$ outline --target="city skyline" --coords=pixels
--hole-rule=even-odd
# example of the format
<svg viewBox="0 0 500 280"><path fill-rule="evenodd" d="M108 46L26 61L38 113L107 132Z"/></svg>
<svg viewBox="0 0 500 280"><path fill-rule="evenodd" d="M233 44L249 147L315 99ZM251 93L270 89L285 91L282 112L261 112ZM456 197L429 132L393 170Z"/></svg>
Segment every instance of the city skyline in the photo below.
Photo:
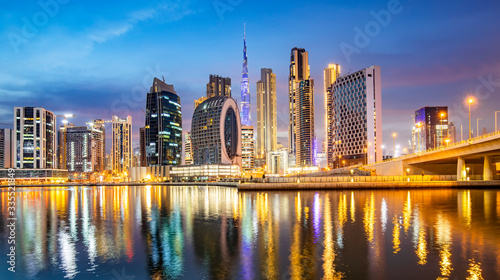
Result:
<svg viewBox="0 0 500 280"><path fill-rule="evenodd" d="M387 9L387 2L368 3L361 13L355 4L310 3L311 12L304 12L304 19L311 18L317 10L339 8L346 11L344 27L340 28L329 39L315 31L304 37L289 35L272 38L272 34L292 34L285 31L296 28L301 31L314 24L310 22L304 28L295 23L287 27L284 19L264 32L261 27L271 19L235 18L239 12L248 10L258 14L267 14L256 10L257 3L243 3L223 13L223 21L214 7L200 5L199 10L193 8L193 2L175 2L170 7L149 5L138 7L131 4L125 5L113 13L115 22L102 20L109 9L92 16L88 25L69 26L62 30L57 31L72 9L80 8L77 4L60 5L58 13L29 40L29 44L20 44L16 52L8 39L0 47L6 53L12 53L5 59L1 75L0 91L6 100L0 106L0 123L12 123L12 108L16 106L31 106L42 107L55 113L74 113L78 116L72 122L79 126L95 118L109 119L113 114L125 116L127 110L133 117L135 128L141 127L146 90L141 90L144 78L165 77L167 83L175 85L184 104L190 103L203 94L207 75L214 72L238 82L241 74L241 26L246 22L250 77L257 77L261 68L272 68L277 78L278 108L284 107L283 99L287 94L287 57L291 47L304 47L310 54L311 78L322 80L323 69L330 63L338 63L342 69L341 75L375 64L382 67L383 114L384 118L383 131L386 141L394 131L398 131L398 144L403 145L411 138L412 112L417 108L428 106L449 106L450 122L454 122L459 130L461 125L467 127L466 108L463 103L466 96L478 90L479 103L472 108L473 118L483 118L479 125L493 131L495 104L499 104L498 85L499 78L497 49L500 43L491 37L493 27L486 23L494 16L492 7L499 4L492 1L489 9L459 2L455 10L442 15L451 23L440 24L440 30L434 30L426 25L413 32L418 38L408 42L404 32L413 26L415 18L424 16L423 6L401 1L397 14L393 14L387 26L382 26L378 35L369 38L369 44L348 57L342 53L341 44L346 43L355 47L356 26L362 29L375 18L371 12L375 14ZM190 23L198 21L202 15L209 15L204 35L187 27L187 32L203 40L209 37L220 43L204 47L203 59L198 59L197 48L189 46L186 35L174 38L178 48L169 44L165 48L151 47L140 53L127 47L114 54L108 52L117 48L119 43L144 38L140 46L145 47L149 41L147 27L170 27L169 32L176 32L174 27L186 28ZM48 50L44 42L55 38L66 39L72 31L89 32L84 39L90 40L90 48L85 52L75 45L65 45L66 49ZM12 8L10 17L4 17L6 35L19 33L23 26L22 16L30 19L41 7L34 4L24 11ZM315 98L316 135L320 144L324 138L324 101L322 91L316 91ZM278 141L287 146L287 113L278 110ZM169 9L183 11L178 18L161 21L157 17ZM476 19L471 27L460 29L459 19L465 13ZM190 106L183 106L183 127L189 127L193 110ZM43 67L26 72L18 67L36 62ZM192 56L194 60L180 60L169 53L181 47L181 57ZM134 129L133 147L139 146L138 129ZM445 5L440 3L426 20L444 9ZM303 10L280 6L280 11L288 11L293 14ZM250 94L256 94L256 84L250 81ZM256 98L251 98L252 112L255 116ZM424 51L423 43L434 46L431 51ZM477 53L472 57L461 57L468 52ZM214 58L221 58L224 63L213 63ZM457 46L458 40L472 43ZM120 24L130 27L118 32ZM105 55L109 55L108 63L102 63ZM196 72L188 71L186 67L196 67ZM484 35L490 40L476 40ZM104 27L99 38L98 27ZM427 39L419 42L424 32ZM42 69L50 74L39 75ZM446 32L447 36L441 38L440 33ZM66 95L70 88L72 95ZM462 30L458 35L454 30Z"/></svg>

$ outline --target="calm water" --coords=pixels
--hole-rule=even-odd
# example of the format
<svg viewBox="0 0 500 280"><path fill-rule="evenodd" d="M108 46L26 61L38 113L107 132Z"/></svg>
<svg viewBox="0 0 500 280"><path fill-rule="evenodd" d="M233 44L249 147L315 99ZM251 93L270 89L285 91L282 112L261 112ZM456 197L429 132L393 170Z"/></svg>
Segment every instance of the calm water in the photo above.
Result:
<svg viewBox="0 0 500 280"><path fill-rule="evenodd" d="M238 193L235 189L212 187L91 187L36 189L18 188L17 207L18 228L16 232L17 254L16 273L7 272L7 189L1 189L0 246L0 279L265 279L500 279L500 220L500 191L492 190L337 191L307 192L264 192Z"/></svg>

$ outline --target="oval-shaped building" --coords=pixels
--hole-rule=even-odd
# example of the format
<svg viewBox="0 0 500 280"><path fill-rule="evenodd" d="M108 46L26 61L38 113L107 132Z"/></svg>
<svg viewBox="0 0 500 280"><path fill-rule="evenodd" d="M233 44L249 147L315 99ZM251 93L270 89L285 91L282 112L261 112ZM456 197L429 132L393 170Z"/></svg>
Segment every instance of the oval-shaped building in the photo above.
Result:
<svg viewBox="0 0 500 280"><path fill-rule="evenodd" d="M235 100L227 96L215 96L208 99L196 107L192 120L191 131L191 136L193 155L193 162L195 165L216 164L236 164L241 166L242 145L241 140L241 127L240 114Z"/></svg>

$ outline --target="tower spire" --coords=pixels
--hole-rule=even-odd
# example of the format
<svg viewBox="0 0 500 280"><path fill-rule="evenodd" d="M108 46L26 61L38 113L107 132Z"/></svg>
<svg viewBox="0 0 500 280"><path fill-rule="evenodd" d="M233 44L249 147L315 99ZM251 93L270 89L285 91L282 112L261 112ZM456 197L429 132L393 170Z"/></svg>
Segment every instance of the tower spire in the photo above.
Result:
<svg viewBox="0 0 500 280"><path fill-rule="evenodd" d="M243 57L244 61L243 62L242 78L241 87L241 121L242 125L247 126L251 126L250 107L249 81L248 74L247 56L246 35L246 23L244 23L244 42Z"/></svg>

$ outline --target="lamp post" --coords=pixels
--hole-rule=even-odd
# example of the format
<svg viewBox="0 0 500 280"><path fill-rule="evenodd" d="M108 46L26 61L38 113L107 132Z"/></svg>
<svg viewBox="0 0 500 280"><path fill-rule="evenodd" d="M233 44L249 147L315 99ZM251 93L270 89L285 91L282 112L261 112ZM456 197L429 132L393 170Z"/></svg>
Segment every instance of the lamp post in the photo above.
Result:
<svg viewBox="0 0 500 280"><path fill-rule="evenodd" d="M441 113L440 116L441 118L440 122L441 120L441 126L440 131L441 129L441 133L440 142L439 140L440 145L438 146L443 146L443 141L444 137L443 132L443 118L445 115L445 113Z"/></svg>
<svg viewBox="0 0 500 280"><path fill-rule="evenodd" d="M477 133L476 137L480 136L479 135L479 121L484 119L480 118L477 118Z"/></svg>
<svg viewBox="0 0 500 280"><path fill-rule="evenodd" d="M395 133L392 134L393 138L393 158L397 157L396 156L395 147L395 140L397 136L397 134Z"/></svg>
<svg viewBox="0 0 500 280"><path fill-rule="evenodd" d="M495 132L498 131L497 120L497 113L500 113L500 111L495 111L495 129L494 130Z"/></svg>
<svg viewBox="0 0 500 280"><path fill-rule="evenodd" d="M473 138L472 137L471 120L471 105L474 101L474 99L473 98L469 98L468 100L469 116L469 139Z"/></svg>

